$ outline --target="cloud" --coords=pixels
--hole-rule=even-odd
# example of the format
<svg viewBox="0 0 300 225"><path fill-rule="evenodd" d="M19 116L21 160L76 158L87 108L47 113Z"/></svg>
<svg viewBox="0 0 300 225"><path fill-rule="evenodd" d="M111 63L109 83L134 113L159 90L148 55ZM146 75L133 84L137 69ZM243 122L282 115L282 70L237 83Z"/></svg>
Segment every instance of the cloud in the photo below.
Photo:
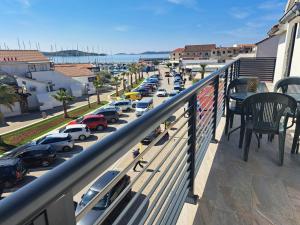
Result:
<svg viewBox="0 0 300 225"><path fill-rule="evenodd" d="M259 9L268 10L280 9L284 9L285 3L284 1L272 0L273 1L270 0L263 2L260 4L258 6Z"/></svg>
<svg viewBox="0 0 300 225"><path fill-rule="evenodd" d="M18 0L18 1L21 5L21 6L25 8L29 8L31 5L31 4L30 0Z"/></svg>
<svg viewBox="0 0 300 225"><path fill-rule="evenodd" d="M167 2L177 5L181 5L186 7L189 8L197 6L197 1L195 0L167 0Z"/></svg>
<svg viewBox="0 0 300 225"><path fill-rule="evenodd" d="M246 8L233 7L233 9L232 7L229 11L229 14L233 17L237 19L244 19L250 16L252 12L251 11L250 9Z"/></svg>
<svg viewBox="0 0 300 225"><path fill-rule="evenodd" d="M121 25L114 27L114 30L120 32L127 32L129 30L129 26L125 25Z"/></svg>

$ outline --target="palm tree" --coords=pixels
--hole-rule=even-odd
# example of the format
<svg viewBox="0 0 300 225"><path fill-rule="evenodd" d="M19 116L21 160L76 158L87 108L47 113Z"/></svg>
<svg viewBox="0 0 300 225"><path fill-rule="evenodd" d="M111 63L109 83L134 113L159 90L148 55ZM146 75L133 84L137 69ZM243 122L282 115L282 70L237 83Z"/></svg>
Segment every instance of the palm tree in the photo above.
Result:
<svg viewBox="0 0 300 225"><path fill-rule="evenodd" d="M119 93L118 88L120 84L120 80L119 77L115 76L113 78L112 76L111 84L115 86L116 90L116 97L120 96L119 95Z"/></svg>
<svg viewBox="0 0 300 225"><path fill-rule="evenodd" d="M138 64L137 67L139 75L139 81L142 77L143 79L143 71L142 73L143 68L142 64Z"/></svg>
<svg viewBox="0 0 300 225"><path fill-rule="evenodd" d="M104 84L102 79L101 78L100 74L99 73L96 77L96 78L93 82L93 84L96 90L97 98L97 103L99 106L100 102L100 90L101 88Z"/></svg>
<svg viewBox="0 0 300 225"><path fill-rule="evenodd" d="M122 72L121 74L122 78L123 90L125 93L126 87L125 80L126 72Z"/></svg>
<svg viewBox="0 0 300 225"><path fill-rule="evenodd" d="M201 72L201 79L204 79L204 77L206 70L206 66L208 65L204 64L202 64L200 65L202 69Z"/></svg>
<svg viewBox="0 0 300 225"><path fill-rule="evenodd" d="M131 76L135 73L135 69L134 64L130 64L132 65L129 65L129 70L128 68L130 75L130 85L132 89L133 86L133 76Z"/></svg>
<svg viewBox="0 0 300 225"><path fill-rule="evenodd" d="M52 97L53 97L58 101L62 102L63 109L64 113L64 118L68 118L69 117L67 111L67 103L70 101L74 100L74 97L68 93L65 89L61 89L57 91L55 95L52 95Z"/></svg>
<svg viewBox="0 0 300 225"><path fill-rule="evenodd" d="M5 84L0 84L0 104L5 106L11 110L12 112L14 104L14 103L18 101L19 100L18 96L15 91L11 86L3 85ZM2 123L4 118L3 114L0 110L0 122Z"/></svg>
<svg viewBox="0 0 300 225"><path fill-rule="evenodd" d="M130 76L131 77L133 76L128 72L126 72L126 75L128 83L129 83ZM126 87L126 91L127 89L129 87Z"/></svg>

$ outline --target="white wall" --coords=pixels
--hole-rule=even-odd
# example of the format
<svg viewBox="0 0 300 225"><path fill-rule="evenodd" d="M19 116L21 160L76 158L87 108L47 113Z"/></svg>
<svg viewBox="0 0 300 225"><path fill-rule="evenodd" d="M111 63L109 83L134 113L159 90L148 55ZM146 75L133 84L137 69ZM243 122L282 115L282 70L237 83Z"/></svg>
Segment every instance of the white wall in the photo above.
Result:
<svg viewBox="0 0 300 225"><path fill-rule="evenodd" d="M294 49L292 63L290 75L293 76L300 76L300 22L298 25L298 28L296 36Z"/></svg>
<svg viewBox="0 0 300 225"><path fill-rule="evenodd" d="M4 63L6 64L1 63L0 66L0 70L1 70L9 74L21 76L24 76L28 71L28 65L25 63L18 63L14 62L16 63Z"/></svg>
<svg viewBox="0 0 300 225"><path fill-rule="evenodd" d="M283 78L284 62L284 57L286 49L286 45L285 40L286 42L286 36L287 32L283 32L285 33L280 34L279 37L277 53L276 66L275 65L274 82L272 83L276 83L279 80Z"/></svg>
<svg viewBox="0 0 300 225"><path fill-rule="evenodd" d="M89 82L88 79L90 77L86 76L81 76L83 77L72 77L72 79L73 79L80 82L82 87L82 93L87 94L84 92L86 92L85 88L85 84L88 84L89 86L89 92L87 93L91 94L95 94L96 93L95 88L93 84L93 82ZM94 74L93 76L89 76L91 77L95 77Z"/></svg>
<svg viewBox="0 0 300 225"><path fill-rule="evenodd" d="M0 105L0 110L4 116L5 117L9 117L14 116L22 114L21 113L20 103L18 102L16 102L13 107L13 110L11 110L7 107L3 105Z"/></svg>
<svg viewBox="0 0 300 225"><path fill-rule="evenodd" d="M54 89L57 90L61 88L64 88L71 92L75 97L79 97L82 96L81 83L78 81L66 76L63 74L56 71L42 71L38 72L32 72L32 78L33 78L39 81L48 82L52 82L53 85L54 83Z"/></svg>
<svg viewBox="0 0 300 225"><path fill-rule="evenodd" d="M279 40L279 35L275 36L274 36L258 44L257 43L256 57L276 57L277 55L277 51Z"/></svg>

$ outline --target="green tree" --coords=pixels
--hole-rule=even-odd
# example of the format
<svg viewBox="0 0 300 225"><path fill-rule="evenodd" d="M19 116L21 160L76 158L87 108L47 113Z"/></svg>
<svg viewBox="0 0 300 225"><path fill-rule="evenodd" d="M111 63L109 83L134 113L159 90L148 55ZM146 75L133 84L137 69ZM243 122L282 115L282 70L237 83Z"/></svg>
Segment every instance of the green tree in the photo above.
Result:
<svg viewBox="0 0 300 225"><path fill-rule="evenodd" d="M206 66L208 65L204 64L202 64L200 65L202 69L201 72L201 79L204 79L204 77L206 70Z"/></svg>
<svg viewBox="0 0 300 225"><path fill-rule="evenodd" d="M113 76L111 81L111 85L115 86L116 90L116 97L120 96L119 95L119 91L118 88L120 84L120 78L116 76Z"/></svg>
<svg viewBox="0 0 300 225"><path fill-rule="evenodd" d="M137 67L137 68L139 75L139 80L143 78L143 65L142 64L138 64Z"/></svg>
<svg viewBox="0 0 300 225"><path fill-rule="evenodd" d="M132 89L133 86L133 74L135 73L135 69L134 64L130 64L132 65L129 65L129 67L128 71L130 75L130 85Z"/></svg>
<svg viewBox="0 0 300 225"><path fill-rule="evenodd" d="M8 108L12 111L13 109L14 103L18 101L19 99L19 98L14 89L10 86L2 84L0 84L0 104L5 106ZM4 117L3 113L0 110L0 122L3 123Z"/></svg>
<svg viewBox="0 0 300 225"><path fill-rule="evenodd" d="M126 72L123 72L121 73L122 79L123 90L125 93L126 87L125 79L126 73Z"/></svg>
<svg viewBox="0 0 300 225"><path fill-rule="evenodd" d="M103 88L104 83L103 78L99 73L98 75L97 73L96 78L93 82L94 87L95 87L97 98L97 104L99 105L101 103L100 98L100 90L102 86Z"/></svg>
<svg viewBox="0 0 300 225"><path fill-rule="evenodd" d="M171 64L170 62L165 65L169 68L172 66L172 62Z"/></svg>
<svg viewBox="0 0 300 225"><path fill-rule="evenodd" d="M62 89L61 89L56 92L57 93L51 96L53 97L58 101L62 102L63 109L64 113L64 118L68 118L69 117L67 111L67 103L70 101L74 100L74 97L67 92L66 90Z"/></svg>

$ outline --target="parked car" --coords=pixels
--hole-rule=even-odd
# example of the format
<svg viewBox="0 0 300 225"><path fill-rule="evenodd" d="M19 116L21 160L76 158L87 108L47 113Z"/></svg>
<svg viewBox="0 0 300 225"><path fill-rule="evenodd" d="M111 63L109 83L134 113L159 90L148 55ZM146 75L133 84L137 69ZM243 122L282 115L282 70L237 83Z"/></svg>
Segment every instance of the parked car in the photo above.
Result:
<svg viewBox="0 0 300 225"><path fill-rule="evenodd" d="M178 94L178 91L174 90L169 92L169 97L172 97Z"/></svg>
<svg viewBox="0 0 300 225"><path fill-rule="evenodd" d="M160 135L162 131L160 126L158 127L148 135L141 141L142 144L147 145L151 143L154 139Z"/></svg>
<svg viewBox="0 0 300 225"><path fill-rule="evenodd" d="M109 105L114 106L120 107L122 111L130 111L132 108L131 101L129 100L118 100L120 101L115 101L110 103Z"/></svg>
<svg viewBox="0 0 300 225"><path fill-rule="evenodd" d="M85 124L87 125L89 129L95 129L99 131L103 130L107 128L107 121L104 117L103 115L86 115L70 122L69 125L76 124Z"/></svg>
<svg viewBox="0 0 300 225"><path fill-rule="evenodd" d="M91 225L95 223L95 222L105 211L115 200L120 194L130 183L130 177L126 175L100 200L76 225ZM104 187L110 183L120 172L118 171L108 171L103 175L94 183L92 185L88 190L82 197L81 200L77 206L75 211L78 212L94 198L98 193L102 191ZM131 196L131 189L126 196L122 199L115 208L105 220L103 224L112 224L119 214L121 208L130 200Z"/></svg>
<svg viewBox="0 0 300 225"><path fill-rule="evenodd" d="M117 122L119 120L119 116L118 112L114 109L110 108L101 108L97 110L92 114L97 115L103 115L106 120L113 123Z"/></svg>
<svg viewBox="0 0 300 225"><path fill-rule="evenodd" d="M149 98L144 98L141 100L137 102L136 107L136 116L140 116L144 114L146 112L153 108L153 98L151 98L147 97Z"/></svg>
<svg viewBox="0 0 300 225"><path fill-rule="evenodd" d="M159 89L158 90L156 94L156 96L161 97L167 97L168 95L167 91L166 90L166 89L161 88Z"/></svg>
<svg viewBox="0 0 300 225"><path fill-rule="evenodd" d="M72 140L72 136L70 134L66 133L53 133L55 134L50 134L43 137L35 141L30 142L26 147L44 145L50 145L57 151L69 151L73 149L74 145L74 140Z"/></svg>
<svg viewBox="0 0 300 225"><path fill-rule="evenodd" d="M122 112L121 108L117 106L106 105L100 108L105 109L112 109L116 110L119 116L123 113Z"/></svg>
<svg viewBox="0 0 300 225"><path fill-rule="evenodd" d="M1 181L3 188L7 188L11 187L15 185L25 177L28 171L24 164L22 160L18 158L3 157L1 158L0 159L0 183Z"/></svg>
<svg viewBox="0 0 300 225"><path fill-rule="evenodd" d="M174 88L174 90L179 92L183 90L182 85L180 84L175 84L173 90Z"/></svg>
<svg viewBox="0 0 300 225"><path fill-rule="evenodd" d="M124 98L130 100L134 101L136 100L140 100L142 97L140 92L134 91L132 92L128 92L124 94Z"/></svg>
<svg viewBox="0 0 300 225"><path fill-rule="evenodd" d="M144 87L140 87L134 90L140 93L142 97L146 97L150 95L150 93L149 89L143 88Z"/></svg>
<svg viewBox="0 0 300 225"><path fill-rule="evenodd" d="M80 140L82 141L88 138L91 134L90 130L86 124L74 124L70 125L67 125L66 127L59 130L59 133L65 133L70 134L73 140Z"/></svg>
<svg viewBox="0 0 300 225"><path fill-rule="evenodd" d="M55 161L56 157L56 150L49 144L42 144L44 145L40 145L30 146L20 151L19 150L13 151L9 154L9 156L22 159L22 160L27 168L38 166L41 166L46 167L50 165Z"/></svg>

